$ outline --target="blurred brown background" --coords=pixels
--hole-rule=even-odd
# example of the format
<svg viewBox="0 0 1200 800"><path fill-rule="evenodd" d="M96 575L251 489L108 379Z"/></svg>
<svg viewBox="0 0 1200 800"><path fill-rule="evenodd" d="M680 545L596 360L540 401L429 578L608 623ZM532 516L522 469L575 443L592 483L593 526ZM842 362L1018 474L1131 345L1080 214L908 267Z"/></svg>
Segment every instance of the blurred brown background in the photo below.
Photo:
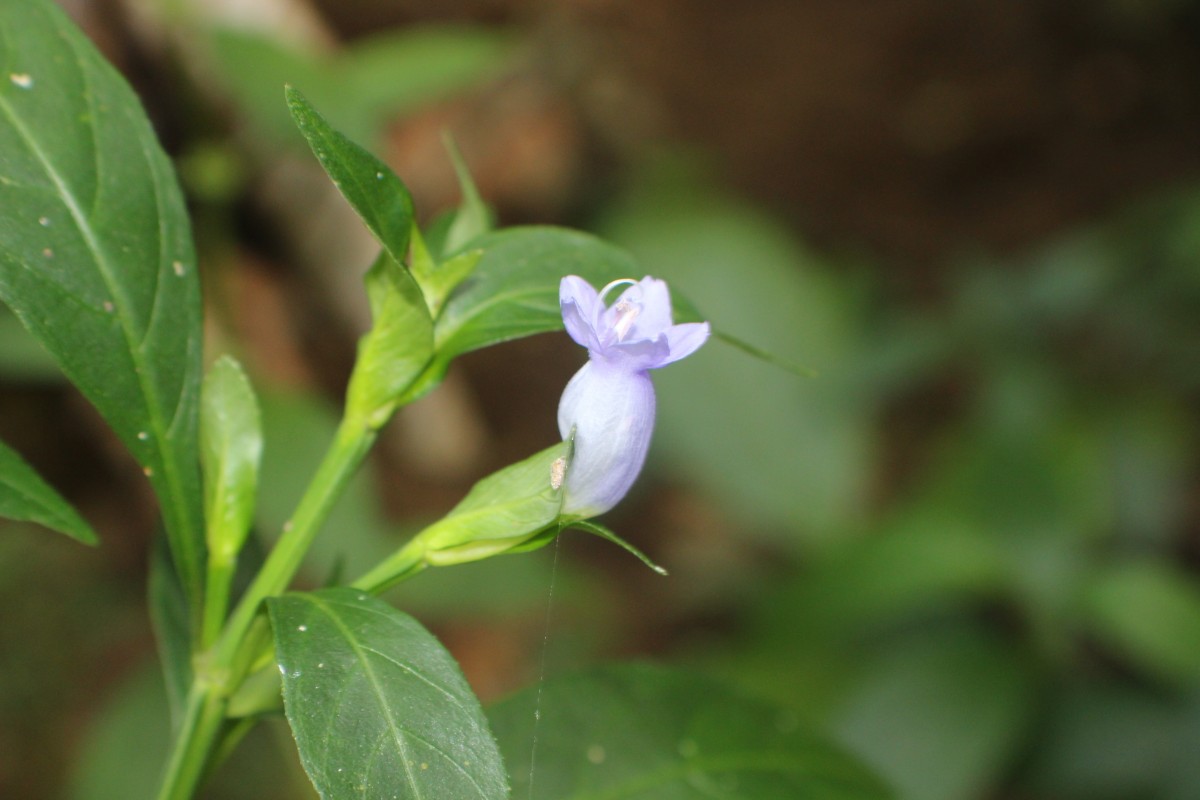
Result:
<svg viewBox="0 0 1200 800"><path fill-rule="evenodd" d="M1135 397L1180 450L1150 484L1173 499L1151 538L1128 537L1116 511L1063 557L1083 571L1096 551L1155 556L1191 583L1200 552L1195 421L1196 287L1200 216L1153 199L1194 190L1200 162L1200 4L1186 0L1075 2L572 0L568 2L349 0L64 0L63 5L138 90L191 197L210 313L211 352L234 348L253 371L279 428L279 486L303 479L304 435L318 437L340 395L366 315L357 280L374 247L303 149L279 146L271 109L250 88L255 47L221 44L209 31L237 29L331 61L381 33L446 23L505 36L504 47L443 85L380 103L358 128L409 185L425 220L456 204L459 192L441 138L449 130L502 224L553 223L600 231L633 248L657 275L656 199L714 192L802 250L831 316L802 321L775 310L770 292L728 304L798 329L810 324L845 333L845 344L782 343L783 355L820 362L823 379L795 390L824 398L811 417L821 426L826 405L856 409L844 455L796 468L797 479L854 464L812 515L770 512L757 519L707 492L692 442L665 419L661 451L638 491L609 521L676 573L666 583L598 543L569 539L547 647L552 671L607 657L656 655L736 676L842 734L915 798L1196 797L1172 765L1098 788L1065 767L1037 765L1049 732L1061 730L1079 763L1103 763L1111 751L1070 738L1071 723L1038 717L1084 678L1120 695L1131 735L1170 741L1177 708L1195 716L1195 683L1159 673L1087 623L979 580L937 613L864 623L853 648L801 653L812 619L783 613L825 563L841 563L837 542L885 537L937 471L950 440L978 453L1007 435L969 439L974 410L1002 383L1023 397ZM156 524L152 498L139 471L83 401L33 355L0 371L0 433L85 512L105 541L95 552L24 530L0 538L0 797L100 797L73 777L104 708L154 651L143 602L146 560ZM367 531L349 561L362 564L453 504L479 476L553 441L557 395L581 359L564 337L540 337L462 358L442 391L401 415L373 461L344 524ZM957 783L923 785L904 771L940 753L880 754L889 729L867 723L892 713L844 686L815 701L792 683L837 671L838 658L859 658L861 645L939 629L949 615L1021 652L1022 671L1004 729ZM485 702L536 678L544 640L550 552L521 565L461 579L507 599L453 603L459 582L402 596L450 646ZM1087 299L1056 318L1038 293L1039 249L1129 213L1135 222L1117 222L1122 276L1091 295L1088 263L1064 279ZM266 778L218 783L211 796L303 796ZM1149 268L1154 226L1178 219L1172 268ZM895 356L886 378L843 375L840 358L872 363ZM1034 401L1029 408L1069 408L1063 430L1085 426L1091 405ZM1107 303L1130 284L1154 289L1145 307ZM733 260L701 273L737 284L748 267ZM264 509L264 529L288 512L284 491ZM954 327L964 319L996 317L994 328ZM704 307L723 319L719 285ZM308 579L334 561L332 540ZM1135 342L1144 317L1164 326ZM1034 424L1044 445L1062 431ZM784 644L754 644L769 627ZM745 481L751 456L728 467ZM264 75L287 67L263 55ZM1099 704L1096 719L1126 720ZM885 344L927 355L896 357ZM1052 555L1031 555L1031 575ZM1030 470L1017 460L999 474ZM754 416L754 392L739 401ZM930 723L954 738L951 722Z"/></svg>

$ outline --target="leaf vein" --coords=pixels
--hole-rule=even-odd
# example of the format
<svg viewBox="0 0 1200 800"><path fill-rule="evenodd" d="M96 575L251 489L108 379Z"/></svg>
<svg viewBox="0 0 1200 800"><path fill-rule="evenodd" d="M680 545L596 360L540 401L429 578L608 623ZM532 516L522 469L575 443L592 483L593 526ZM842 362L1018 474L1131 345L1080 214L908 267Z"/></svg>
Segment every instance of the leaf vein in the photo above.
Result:
<svg viewBox="0 0 1200 800"><path fill-rule="evenodd" d="M412 771L411 765L403 735L394 721L390 704L377 677L368 660L363 656L361 649L352 632L328 604L322 599L310 595L302 597L328 616L363 665L368 683L384 711L387 728L400 753L407 780L412 789L417 800L421 800L423 795Z"/></svg>

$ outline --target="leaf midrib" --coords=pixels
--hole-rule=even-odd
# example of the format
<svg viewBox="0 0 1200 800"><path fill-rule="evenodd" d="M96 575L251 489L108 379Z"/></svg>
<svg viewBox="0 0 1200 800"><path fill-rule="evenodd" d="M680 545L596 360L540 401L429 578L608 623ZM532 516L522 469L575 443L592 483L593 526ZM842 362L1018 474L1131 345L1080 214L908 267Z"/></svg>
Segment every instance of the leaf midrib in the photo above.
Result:
<svg viewBox="0 0 1200 800"><path fill-rule="evenodd" d="M195 556L184 494L178 473L172 459L167 457L167 430L160 412L158 392L149 378L148 364L142 356L141 346L131 325L130 302L125 293L119 290L108 255L74 193L6 98L0 94L0 107L26 146L54 185L93 257L93 263L111 297L126 347L135 366L136 379L145 403L149 425L159 446L159 454L171 501L176 507L178 523L182 527L177 538L191 551L187 557L189 561ZM65 38L85 87L83 96L93 119L92 131L93 139L98 118L88 72L72 42ZM99 149L94 147L97 188L101 179L101 155ZM154 303L156 307L160 291L157 272L162 268L161 263L157 265ZM156 180L152 179L156 204L160 199ZM169 521L173 515L168 513L163 516ZM151 164L151 176L156 177ZM160 213L160 241L162 237Z"/></svg>
<svg viewBox="0 0 1200 800"><path fill-rule="evenodd" d="M439 350L454 341L455 337L472 321L494 306L517 301L522 298L536 297L545 293L545 288L532 286L524 289L515 289L491 295L487 300L472 306L470 311L457 318L454 325L450 327L448 332L437 338L442 338L437 344ZM505 339L519 338L520 333L513 333ZM552 324L544 330L553 330L557 327ZM537 325L538 331L542 330L543 326Z"/></svg>
<svg viewBox="0 0 1200 800"><path fill-rule="evenodd" d="M408 781L416 796L420 800L423 796L412 769L404 737L411 734L401 730L394 721L391 706L380 682L365 652L366 648L361 647L351 631L343 622L330 603L318 597L310 595L300 595L301 599L310 602L329 618L341 634L364 669L368 682L380 705L386 712L384 716L390 733L402 755L401 759ZM443 754L474 786L480 797L487 796L471 774L465 770L446 754ZM449 694L445 689L432 682L411 668L406 668L409 672L445 694ZM400 664L393 659L388 658L389 663ZM356 607L356 611L370 611Z"/></svg>

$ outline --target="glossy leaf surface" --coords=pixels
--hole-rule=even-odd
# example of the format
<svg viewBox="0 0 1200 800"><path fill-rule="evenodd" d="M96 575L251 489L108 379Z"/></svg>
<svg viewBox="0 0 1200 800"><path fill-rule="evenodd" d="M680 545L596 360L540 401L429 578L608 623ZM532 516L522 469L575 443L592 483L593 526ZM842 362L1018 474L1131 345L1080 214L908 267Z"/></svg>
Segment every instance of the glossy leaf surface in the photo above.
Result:
<svg viewBox="0 0 1200 800"><path fill-rule="evenodd" d="M347 415L361 417L374 428L387 422L400 396L421 373L433 354L433 323L420 289L406 269L384 251L367 274L366 283L373 319L372 329L360 340L358 355L348 389Z"/></svg>
<svg viewBox="0 0 1200 800"><path fill-rule="evenodd" d="M421 233L414 224L411 239L410 268L414 277L422 288L431 313L435 318L439 315L449 295L476 267L482 255L482 251L473 249L462 251L439 263L436 262Z"/></svg>
<svg viewBox="0 0 1200 800"><path fill-rule="evenodd" d="M891 796L870 773L847 755L804 729L794 714L740 696L721 685L693 675L645 665L623 665L597 669L532 687L490 709L489 716L512 774L514 797L554 800L708 800L713 797L746 800L880 800Z"/></svg>
<svg viewBox="0 0 1200 800"><path fill-rule="evenodd" d="M471 246L484 252L472 273L451 296L437 322L436 335L439 359L448 360L460 354L500 342L538 333L563 329L559 303L559 282L564 275L580 275L598 287L619 278L641 275L640 269L628 253L588 234L554 227L517 227L494 232L472 240Z"/></svg>
<svg viewBox="0 0 1200 800"><path fill-rule="evenodd" d="M138 101L124 81L54 5L46 0L0 3L0 298L57 360L64 371L98 409L146 471L161 501L176 564L194 595L199 591L203 552L196 431L201 339L199 290L188 218L176 180Z"/></svg>
<svg viewBox="0 0 1200 800"><path fill-rule="evenodd" d="M557 521L562 500L562 482L555 486L555 474L565 475L569 444L563 441L522 461L504 468L476 483L468 494L445 518L426 529L419 535L428 542L428 559L433 563L454 563L472 560L473 551L490 552L499 547L502 551Z"/></svg>
<svg viewBox="0 0 1200 800"><path fill-rule="evenodd" d="M428 566L452 566L478 561L499 555L538 549L554 539L561 527L559 521L563 493L562 488L568 465L571 443L562 442L487 476L475 484L465 498L443 518L424 529L406 544L353 583L355 587L377 592Z"/></svg>
<svg viewBox="0 0 1200 800"><path fill-rule="evenodd" d="M201 436L205 483L206 513L211 551L221 550L227 559L237 554L253 522L259 465L262 451L261 421L256 396L247 376L236 360L225 355L214 363L203 384L202 397Z"/></svg>
<svg viewBox="0 0 1200 800"><path fill-rule="evenodd" d="M295 87L288 86L285 90L287 103L295 122L321 164L339 190L363 220L372 233L399 265L405 263L413 214L412 200L406 187L387 165L363 148L332 127Z"/></svg>
<svg viewBox="0 0 1200 800"><path fill-rule="evenodd" d="M67 535L86 544L97 544L98 538L88 523L12 449L0 441L0 517L16 520L34 522Z"/></svg>
<svg viewBox="0 0 1200 800"><path fill-rule="evenodd" d="M268 600L283 685L285 708L305 768L322 798L441 798L499 800L508 796L503 764L483 713L454 660L438 641L411 617L362 593L345 588L285 596Z"/></svg>

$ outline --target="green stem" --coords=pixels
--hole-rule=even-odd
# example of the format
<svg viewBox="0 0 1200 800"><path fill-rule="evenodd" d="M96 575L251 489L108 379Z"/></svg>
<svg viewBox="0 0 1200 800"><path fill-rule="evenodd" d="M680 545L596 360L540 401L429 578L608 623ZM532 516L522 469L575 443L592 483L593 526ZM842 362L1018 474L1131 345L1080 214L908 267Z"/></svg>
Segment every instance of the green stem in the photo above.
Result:
<svg viewBox="0 0 1200 800"><path fill-rule="evenodd" d="M207 765L212 746L219 734L224 720L224 700L196 681L189 695L184 718L161 785L157 800L191 800Z"/></svg>
<svg viewBox="0 0 1200 800"><path fill-rule="evenodd" d="M261 569L240 600L216 646L215 667L231 666L247 630L253 622L263 600L282 593L290 583L320 528L374 442L377 432L360 420L347 418L340 426L334 441L291 519Z"/></svg>
<svg viewBox="0 0 1200 800"><path fill-rule="evenodd" d="M210 549L203 618L202 647L207 648L211 646L220 633L228 607L230 591L236 567L236 563L231 559L223 559Z"/></svg>
<svg viewBox="0 0 1200 800"><path fill-rule="evenodd" d="M355 588L374 594L378 593L424 569L427 564L425 560L425 541L418 534L398 551L351 584Z"/></svg>
<svg viewBox="0 0 1200 800"><path fill-rule="evenodd" d="M209 650L199 657L181 728L176 739L159 794L159 800L190 800L219 741L229 697L239 684L255 650L261 646L261 636L249 636L264 598L281 594L290 583L321 526L376 439L376 431L359 419L344 419L334 441L290 520L263 566L236 606L224 629ZM210 598L205 605L204 641L224 617L225 599L211 599L212 594L228 595L228 590L214 593L212 583L226 580L223 576L209 574Z"/></svg>

